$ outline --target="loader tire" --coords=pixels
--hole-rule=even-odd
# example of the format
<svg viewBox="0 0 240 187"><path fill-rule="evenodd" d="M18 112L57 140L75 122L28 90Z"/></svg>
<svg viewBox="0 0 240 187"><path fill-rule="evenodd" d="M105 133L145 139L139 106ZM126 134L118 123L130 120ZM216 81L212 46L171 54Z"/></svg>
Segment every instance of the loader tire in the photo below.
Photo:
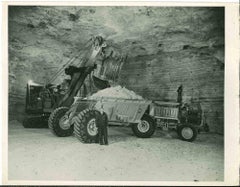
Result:
<svg viewBox="0 0 240 187"><path fill-rule="evenodd" d="M76 116L73 118L74 128L74 133L78 140L83 143L97 143L98 141L98 130L97 126L96 121L97 116L101 115L99 111L91 109L85 109Z"/></svg>
<svg viewBox="0 0 240 187"><path fill-rule="evenodd" d="M143 138L147 138L151 137L154 133L156 128L156 125L153 119L149 115L145 114L144 114L141 120L141 123L135 124L132 125L132 130L134 134L138 137Z"/></svg>
<svg viewBox="0 0 240 187"><path fill-rule="evenodd" d="M67 107L60 107L56 109L51 113L51 114L49 118L48 124L49 128L53 134L59 137L64 137L71 136L73 133L73 126L65 127L64 128L63 122L65 113L70 109Z"/></svg>

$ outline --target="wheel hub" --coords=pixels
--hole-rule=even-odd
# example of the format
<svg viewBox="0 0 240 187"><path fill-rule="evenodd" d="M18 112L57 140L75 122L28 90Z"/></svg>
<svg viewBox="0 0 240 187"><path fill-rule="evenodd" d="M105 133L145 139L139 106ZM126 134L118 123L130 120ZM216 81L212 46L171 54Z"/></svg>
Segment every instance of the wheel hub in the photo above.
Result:
<svg viewBox="0 0 240 187"><path fill-rule="evenodd" d="M88 122L87 126L87 130L90 135L92 136L96 136L98 132L97 125L96 127L96 122L95 118L93 119L92 119Z"/></svg>
<svg viewBox="0 0 240 187"><path fill-rule="evenodd" d="M144 120L142 120L138 125L138 130L143 133L145 133L149 130L150 126L148 122Z"/></svg>
<svg viewBox="0 0 240 187"><path fill-rule="evenodd" d="M59 122L59 126L64 130L66 130L70 128L70 125L68 117L65 115L64 116L60 118Z"/></svg>
<svg viewBox="0 0 240 187"><path fill-rule="evenodd" d="M192 129L188 127L184 127L182 130L182 136L186 139L191 139L193 137L193 133Z"/></svg>

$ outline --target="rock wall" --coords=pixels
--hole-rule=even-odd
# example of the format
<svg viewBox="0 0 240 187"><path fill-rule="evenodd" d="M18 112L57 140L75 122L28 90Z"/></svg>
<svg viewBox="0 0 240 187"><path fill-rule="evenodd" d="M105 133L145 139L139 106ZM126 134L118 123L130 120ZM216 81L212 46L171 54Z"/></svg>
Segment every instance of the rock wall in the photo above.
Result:
<svg viewBox="0 0 240 187"><path fill-rule="evenodd" d="M33 80L44 83L60 68L77 53L81 57L89 51L83 46L92 35L100 35L107 39L108 43L128 54L128 58L122 69L119 82L122 85L149 99L175 101L177 96L177 88L181 83L184 87L183 94L184 100L188 101L192 98L200 101L206 113L208 122L210 126L210 130L214 132L223 133L224 73L224 8L218 7L213 8L203 7L194 8L190 7L50 7L24 7L10 6L9 12L9 119L21 119L24 114L25 88L28 80ZM56 81L61 81L62 76Z"/></svg>
<svg viewBox="0 0 240 187"><path fill-rule="evenodd" d="M127 41L132 44L126 45L129 49L131 55L123 67L121 77L121 85L125 85L129 89L134 90L139 94L146 98L154 100L176 101L177 97L177 90L178 86L183 85L183 101L188 103L192 99L201 103L207 118L208 123L212 132L223 133L224 131L224 42L224 10L220 8L216 9L188 9L190 13L193 17L181 16L181 9L174 10L172 17L178 17L178 24L174 25L174 22L169 22L168 28L161 28L159 32L159 27L155 26L153 30L146 33L155 33L156 38L152 38L148 35L144 35L149 41L142 39L142 41ZM138 53L132 53L132 51L138 51Z"/></svg>

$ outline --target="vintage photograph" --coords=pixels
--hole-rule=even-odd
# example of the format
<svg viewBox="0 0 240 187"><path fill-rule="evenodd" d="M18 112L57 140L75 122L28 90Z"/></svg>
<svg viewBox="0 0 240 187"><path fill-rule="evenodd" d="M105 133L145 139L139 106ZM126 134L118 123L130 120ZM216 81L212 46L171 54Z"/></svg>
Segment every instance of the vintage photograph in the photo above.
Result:
<svg viewBox="0 0 240 187"><path fill-rule="evenodd" d="M171 181L194 182L224 182L224 95L225 51L225 8L221 6L209 7L171 6L34 6L8 5L8 180L17 181Z"/></svg>

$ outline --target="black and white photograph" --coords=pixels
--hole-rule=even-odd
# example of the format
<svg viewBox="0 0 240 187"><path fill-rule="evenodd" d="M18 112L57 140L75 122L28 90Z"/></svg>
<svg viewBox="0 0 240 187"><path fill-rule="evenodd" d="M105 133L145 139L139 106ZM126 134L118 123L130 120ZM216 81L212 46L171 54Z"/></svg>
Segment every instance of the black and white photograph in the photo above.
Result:
<svg viewBox="0 0 240 187"><path fill-rule="evenodd" d="M226 63L226 6L185 6L121 5L101 6L87 5L39 5L7 5L8 54L7 73L8 78L7 139L7 170L6 175L8 181L82 181L131 182L138 181L147 182L170 181L191 182L198 184L205 182L222 182L226 179L225 170L226 129L231 126L225 123Z"/></svg>

